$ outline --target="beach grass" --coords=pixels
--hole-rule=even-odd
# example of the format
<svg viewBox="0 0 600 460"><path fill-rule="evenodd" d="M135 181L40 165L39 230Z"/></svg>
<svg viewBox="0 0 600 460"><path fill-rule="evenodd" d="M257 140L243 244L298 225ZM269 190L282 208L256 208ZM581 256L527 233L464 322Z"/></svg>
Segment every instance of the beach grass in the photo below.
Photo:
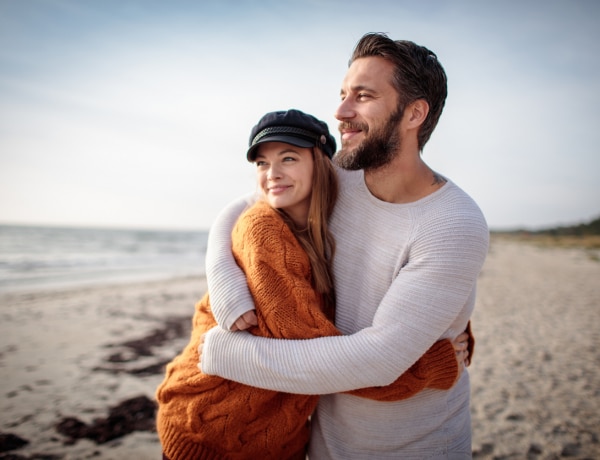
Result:
<svg viewBox="0 0 600 460"><path fill-rule="evenodd" d="M491 235L492 239L501 240L501 239L519 242L531 243L539 247L572 248L578 248L587 250L591 259L600 260L600 225L600 218L597 218L587 223L580 223L575 225L554 227L535 231L522 229L507 231L491 231Z"/></svg>
<svg viewBox="0 0 600 460"><path fill-rule="evenodd" d="M557 235L527 232L491 232L492 239L502 239L530 243L542 247L580 248L593 250L600 249L600 235Z"/></svg>

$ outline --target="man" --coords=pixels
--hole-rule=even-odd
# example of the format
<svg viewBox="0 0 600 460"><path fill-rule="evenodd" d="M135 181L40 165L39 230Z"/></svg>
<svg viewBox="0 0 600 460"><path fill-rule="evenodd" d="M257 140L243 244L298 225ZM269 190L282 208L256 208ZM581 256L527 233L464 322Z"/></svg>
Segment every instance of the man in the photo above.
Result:
<svg viewBox="0 0 600 460"><path fill-rule="evenodd" d="M357 44L341 89L341 103L336 112L343 146L334 159L343 169L339 170L340 196L330 224L336 240L334 267L336 295L336 325L346 336L297 341L271 340L215 328L207 334L201 361L202 371L259 387L291 393L323 394L313 417L310 459L424 458L470 458L471 450L468 373L464 373L450 391L426 390L407 400L384 403L340 393L362 387L388 385L411 366L436 340L456 337L466 326L474 306L476 281L487 253L489 234L485 220L475 202L448 179L431 170L420 156L441 115L447 92L445 72L434 53L409 41L394 41L382 34L366 34ZM241 206L238 202L212 229L221 245L207 256L210 293L217 321L230 327L253 307L240 283L230 283L236 275L229 253L227 232Z"/></svg>

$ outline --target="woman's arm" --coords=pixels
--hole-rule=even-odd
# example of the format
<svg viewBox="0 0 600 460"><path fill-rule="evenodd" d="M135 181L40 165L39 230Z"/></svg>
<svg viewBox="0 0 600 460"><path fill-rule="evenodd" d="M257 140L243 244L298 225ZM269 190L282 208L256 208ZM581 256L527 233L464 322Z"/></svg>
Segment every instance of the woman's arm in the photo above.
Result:
<svg viewBox="0 0 600 460"><path fill-rule="evenodd" d="M212 311L217 323L226 330L231 330L237 319L245 313L255 308L252 298L247 286L245 274L237 264L233 256L231 234L237 220L244 210L253 204L257 199L256 194L251 194L238 199L231 203L220 212L210 230L207 246L206 261L206 276Z"/></svg>
<svg viewBox="0 0 600 460"><path fill-rule="evenodd" d="M456 383L465 367L469 365L469 344L472 339L470 326L470 322L467 330L452 341L444 339L437 342L408 370L390 385L364 388L346 392L352 395L380 401L395 401L410 398L426 388L448 390Z"/></svg>
<svg viewBox="0 0 600 460"><path fill-rule="evenodd" d="M258 327L249 332L263 336L284 339L303 339L329 335L337 335L341 334L327 318L322 309L321 295L313 288L310 262L306 253L280 215L265 203L259 203L241 216L232 234L235 260L245 273L250 293L255 301Z"/></svg>

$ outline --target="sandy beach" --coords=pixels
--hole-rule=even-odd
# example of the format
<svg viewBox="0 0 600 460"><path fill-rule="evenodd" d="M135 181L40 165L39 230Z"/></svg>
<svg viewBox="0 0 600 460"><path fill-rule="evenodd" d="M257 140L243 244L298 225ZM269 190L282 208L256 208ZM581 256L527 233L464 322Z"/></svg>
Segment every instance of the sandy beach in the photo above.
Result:
<svg viewBox="0 0 600 460"><path fill-rule="evenodd" d="M201 276L157 282L1 294L0 304L0 459L159 459L161 450L153 428L152 403L155 389L162 378L164 364L176 354L187 341L193 306L207 288ZM600 260L583 249L541 248L523 243L494 239L480 279L477 305L473 320L477 346L471 370L474 459L553 459L557 458L600 459Z"/></svg>
<svg viewBox="0 0 600 460"><path fill-rule="evenodd" d="M9 453L32 459L41 454L57 459L160 459L161 451L155 432L151 430L138 431L100 444L86 438L74 440L59 433L56 428L63 419L74 417L91 426L95 419L106 419L110 409L123 401L142 396L153 401L155 388L162 379L164 366L187 342L193 305L207 289L203 278L184 278L167 281L14 294L6 294L1 297L0 338L0 390L0 433L14 434L30 442L26 445Z"/></svg>
<svg viewBox="0 0 600 460"><path fill-rule="evenodd" d="M566 457L581 459L600 459L600 266L599 253L580 249L543 248L521 243L493 240L478 286L478 299L473 321L477 342L473 365L470 369L472 379L473 449L475 458L496 459L552 459Z"/></svg>

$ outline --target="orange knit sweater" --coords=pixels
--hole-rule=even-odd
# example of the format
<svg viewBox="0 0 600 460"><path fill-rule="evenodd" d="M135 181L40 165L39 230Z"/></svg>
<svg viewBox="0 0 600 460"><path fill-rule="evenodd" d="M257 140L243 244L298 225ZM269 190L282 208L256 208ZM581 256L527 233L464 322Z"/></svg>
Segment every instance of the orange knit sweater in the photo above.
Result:
<svg viewBox="0 0 600 460"><path fill-rule="evenodd" d="M199 459L288 459L303 458L309 435L308 419L318 401L318 397L283 393L255 388L214 376L206 375L197 370L199 337L216 324L211 312L209 298L207 293L196 306L191 339L185 349L167 367L166 377L157 390L158 403L157 428L164 452L170 460ZM319 309L321 299L312 287L309 260L289 228L277 213L266 204L258 202L241 216L233 232L233 252L237 262L246 273L249 287L255 301L258 324L250 333L266 337L298 339L341 334ZM453 384L459 371L451 341L444 340L437 343L408 371L390 386L355 390L349 394L385 401L407 398L425 388L449 389Z"/></svg>

